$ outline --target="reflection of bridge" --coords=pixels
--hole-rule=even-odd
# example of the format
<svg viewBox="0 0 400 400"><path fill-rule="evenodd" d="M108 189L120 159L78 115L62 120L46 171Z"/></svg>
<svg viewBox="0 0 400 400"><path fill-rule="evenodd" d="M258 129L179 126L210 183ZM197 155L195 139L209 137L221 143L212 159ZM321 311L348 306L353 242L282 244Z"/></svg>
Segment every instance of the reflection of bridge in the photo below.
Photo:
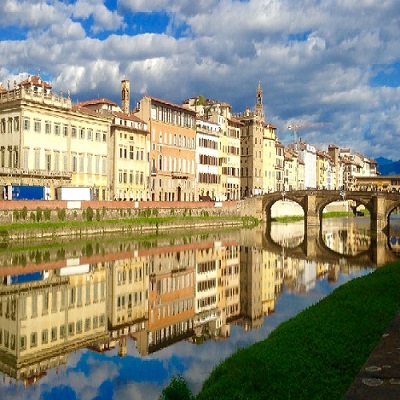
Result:
<svg viewBox="0 0 400 400"><path fill-rule="evenodd" d="M390 213L395 209L400 206L400 193L395 193L364 191L340 191L318 190L306 190L300 191L276 192L257 197L257 201L261 201L261 209L266 217L267 222L271 222L271 207L279 200L290 200L295 202L301 206L304 212L305 231L313 227L317 227L321 225L322 215L324 208L329 204L333 202L347 200L353 200L357 205L364 205L370 214L370 227L372 232L378 232L388 227Z"/></svg>
<svg viewBox="0 0 400 400"><path fill-rule="evenodd" d="M271 236L270 227L268 223L263 240L263 249L270 251L276 254L282 254L283 250L286 256L298 259L317 260L320 262L334 264L359 265L368 266L366 265L377 266L383 265L392 261L398 260L398 256L394 253L390 244L390 239L382 232L372 235L368 249L364 250L357 254L353 255L342 254L329 248L325 243L323 239L321 230L317 226L311 229L305 230L303 242L294 247L289 247L283 246L273 240Z"/></svg>

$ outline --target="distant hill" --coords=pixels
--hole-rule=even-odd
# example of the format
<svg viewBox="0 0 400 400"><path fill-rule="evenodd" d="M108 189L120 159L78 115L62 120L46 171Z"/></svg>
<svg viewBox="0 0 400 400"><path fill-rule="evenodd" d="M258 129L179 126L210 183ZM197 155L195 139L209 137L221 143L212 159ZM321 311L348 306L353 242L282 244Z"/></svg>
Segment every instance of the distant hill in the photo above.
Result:
<svg viewBox="0 0 400 400"><path fill-rule="evenodd" d="M377 162L379 166L385 165L393 163L393 161L389 159L387 159L383 157L378 157L378 158L374 160Z"/></svg>
<svg viewBox="0 0 400 400"><path fill-rule="evenodd" d="M382 176L393 175L400 175L400 160L398 161L394 161L387 159L383 157L379 157L375 160L378 164L378 171Z"/></svg>

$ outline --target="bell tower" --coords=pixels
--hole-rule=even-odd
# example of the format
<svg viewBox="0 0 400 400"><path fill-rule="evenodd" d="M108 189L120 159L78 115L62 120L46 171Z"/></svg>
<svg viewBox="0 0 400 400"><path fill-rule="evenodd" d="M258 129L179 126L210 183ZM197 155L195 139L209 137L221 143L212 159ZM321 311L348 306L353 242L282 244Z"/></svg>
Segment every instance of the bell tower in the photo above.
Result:
<svg viewBox="0 0 400 400"><path fill-rule="evenodd" d="M124 113L129 114L130 112L130 81L128 80L122 80L121 83L121 106L122 110Z"/></svg>
<svg viewBox="0 0 400 400"><path fill-rule="evenodd" d="M256 100L255 115L259 117L261 121L264 121L264 117L263 100L263 92L260 81L259 83L256 92Z"/></svg>

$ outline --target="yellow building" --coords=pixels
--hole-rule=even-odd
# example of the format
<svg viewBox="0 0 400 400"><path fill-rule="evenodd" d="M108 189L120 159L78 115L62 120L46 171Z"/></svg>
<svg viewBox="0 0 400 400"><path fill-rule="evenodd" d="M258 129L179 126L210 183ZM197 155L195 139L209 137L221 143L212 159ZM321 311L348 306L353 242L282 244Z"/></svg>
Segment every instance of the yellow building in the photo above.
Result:
<svg viewBox="0 0 400 400"><path fill-rule="evenodd" d="M14 88L0 92L0 184L44 185L49 187L51 198L55 198L55 188L63 186L91 187L96 198L103 199L107 186L107 147L110 131L110 119L79 106L73 106L69 94L65 98L61 92L58 96L51 91L51 86L38 76L31 76L19 83L14 82Z"/></svg>
<svg viewBox="0 0 400 400"><path fill-rule="evenodd" d="M145 200L149 197L148 188L149 170L148 155L149 151L148 144L149 136L148 125L131 112L126 113L115 103L107 99L102 98L86 101L80 104L81 107L95 112L108 118L110 122L110 139L108 143L108 157L109 161L107 174L108 182L108 186L104 198L106 200ZM129 81L125 80L122 83L122 108L129 110Z"/></svg>

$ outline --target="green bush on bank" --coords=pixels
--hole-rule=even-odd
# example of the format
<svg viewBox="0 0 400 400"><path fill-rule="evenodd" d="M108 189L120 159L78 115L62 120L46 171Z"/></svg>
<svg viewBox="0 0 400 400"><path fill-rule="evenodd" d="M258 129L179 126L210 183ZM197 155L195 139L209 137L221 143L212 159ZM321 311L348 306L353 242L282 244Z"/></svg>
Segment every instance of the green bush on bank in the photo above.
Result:
<svg viewBox="0 0 400 400"><path fill-rule="evenodd" d="M247 349L240 350L217 366L206 381L196 399L297 399L342 399L355 377L400 308L400 262L380 268L367 276L356 279L340 287L327 297L290 320L283 323L265 340L255 344Z"/></svg>

